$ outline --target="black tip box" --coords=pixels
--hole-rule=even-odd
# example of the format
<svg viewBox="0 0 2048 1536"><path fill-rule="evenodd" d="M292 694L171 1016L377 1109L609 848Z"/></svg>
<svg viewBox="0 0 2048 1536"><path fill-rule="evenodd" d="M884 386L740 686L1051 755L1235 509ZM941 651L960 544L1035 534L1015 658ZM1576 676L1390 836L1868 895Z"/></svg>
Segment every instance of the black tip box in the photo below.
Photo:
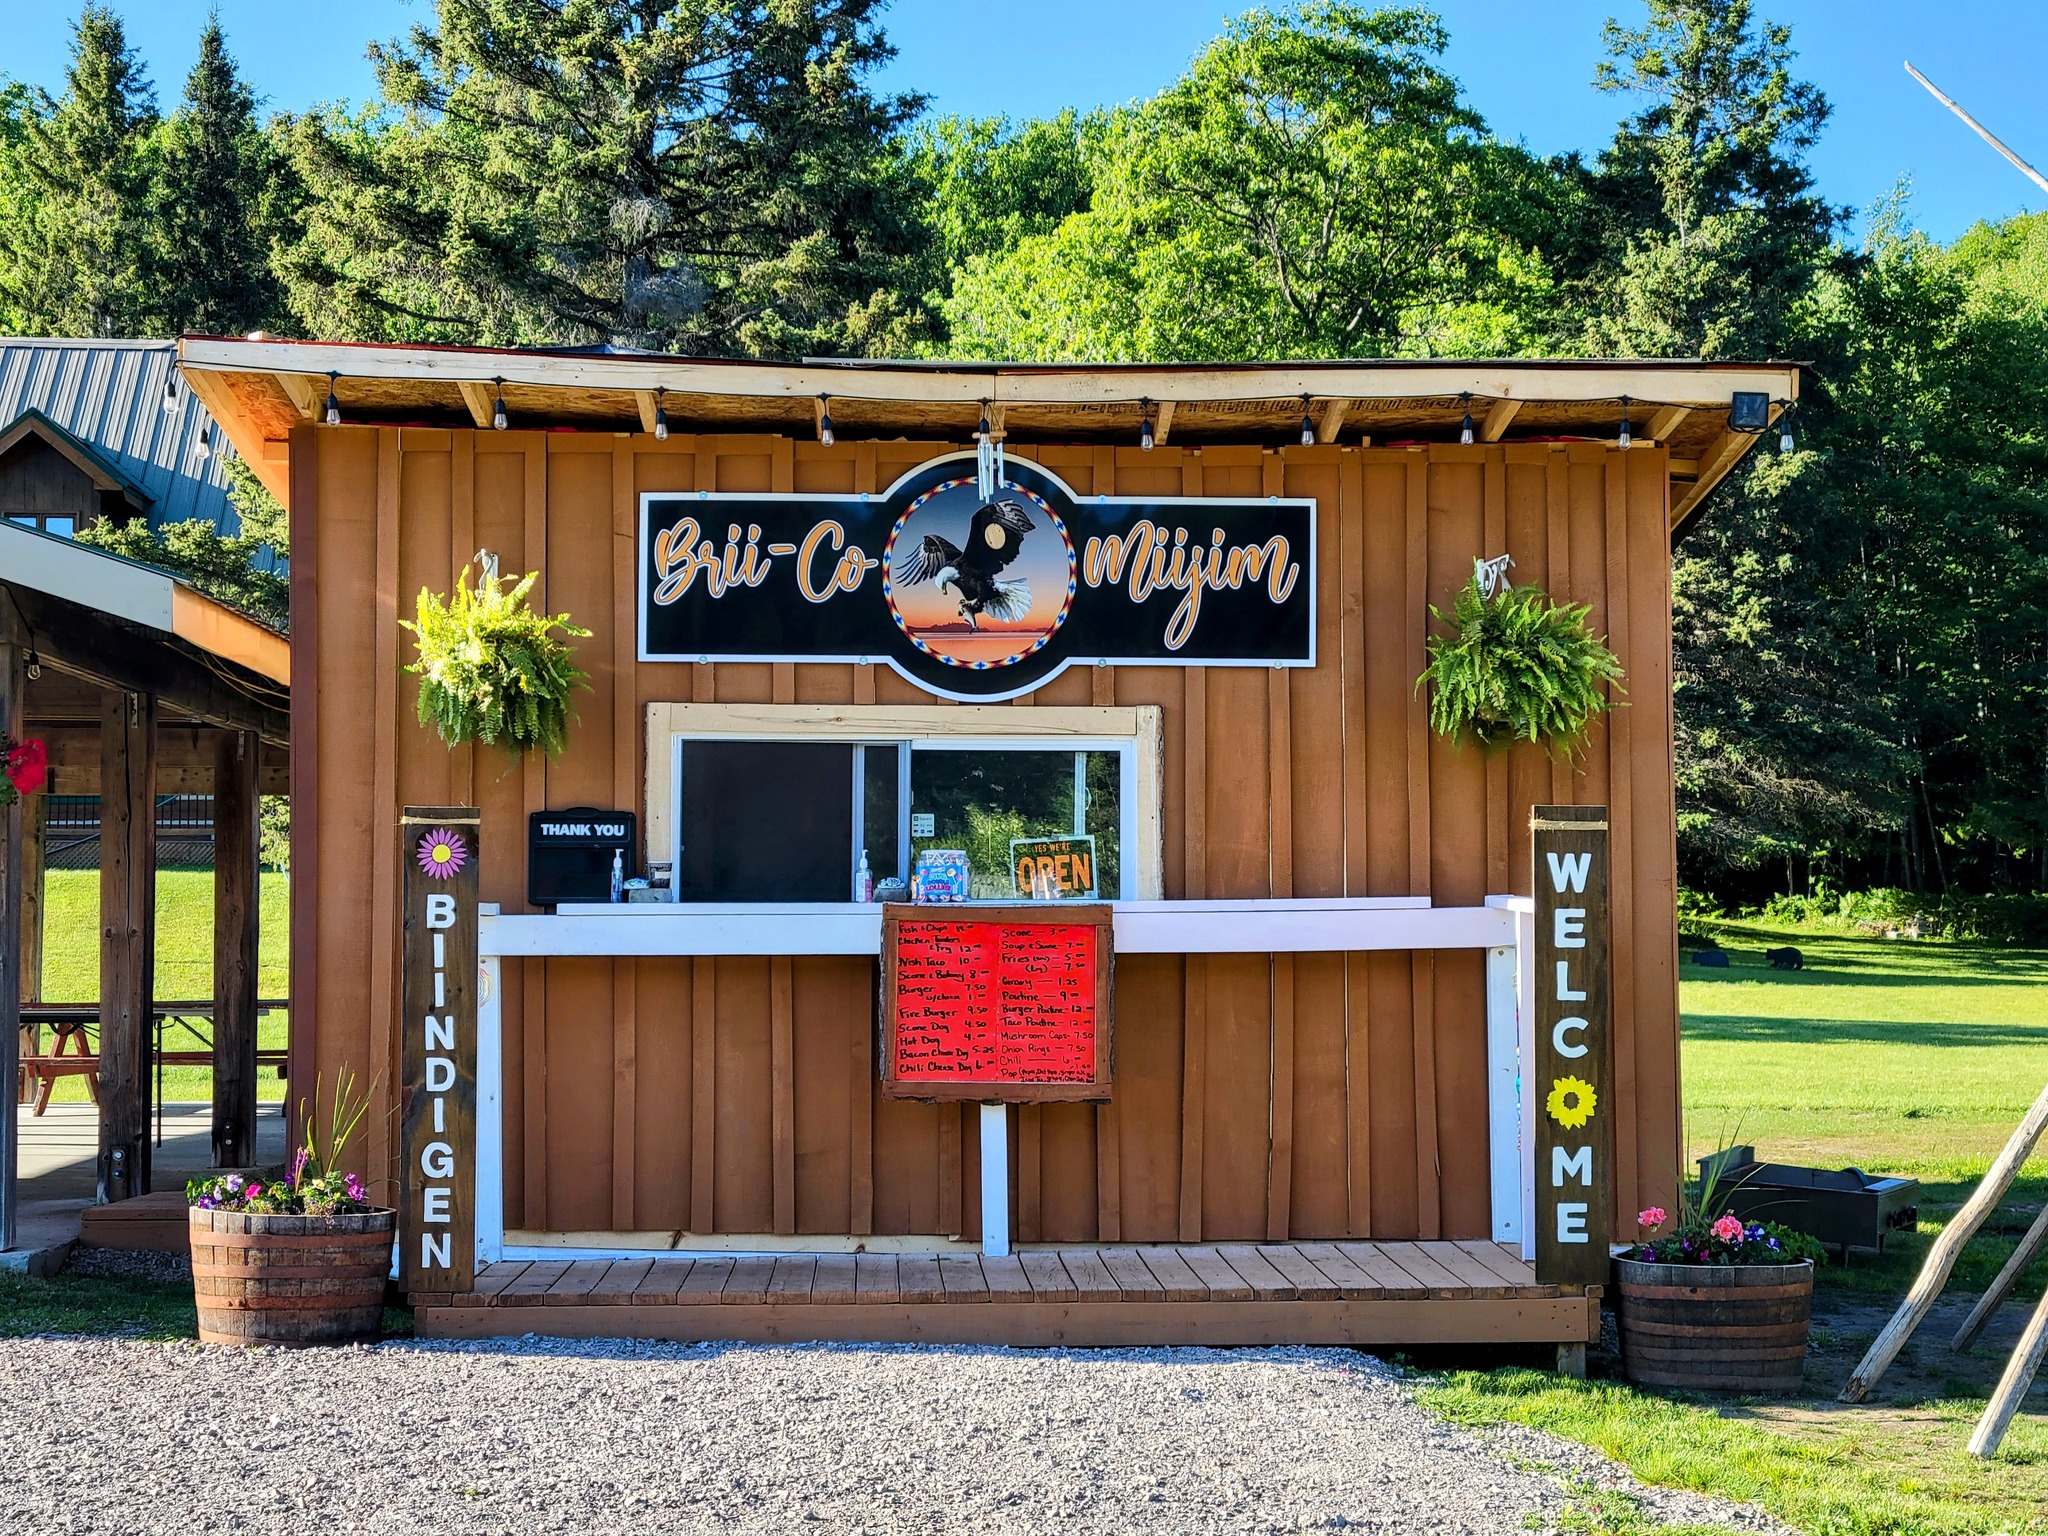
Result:
<svg viewBox="0 0 2048 1536"><path fill-rule="evenodd" d="M636 877L637 818L634 812L572 807L532 813L529 818L528 874L527 902L534 906L554 906L562 903L609 902L615 853L621 856L622 878Z"/></svg>

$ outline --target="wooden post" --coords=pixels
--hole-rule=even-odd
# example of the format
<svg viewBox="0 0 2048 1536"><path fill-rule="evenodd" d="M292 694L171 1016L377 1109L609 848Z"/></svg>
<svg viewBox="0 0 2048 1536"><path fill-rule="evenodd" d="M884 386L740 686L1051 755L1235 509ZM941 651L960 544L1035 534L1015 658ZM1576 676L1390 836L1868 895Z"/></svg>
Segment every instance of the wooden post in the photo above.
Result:
<svg viewBox="0 0 2048 1536"><path fill-rule="evenodd" d="M215 832L214 1016L212 1138L213 1166L224 1168L248 1167L257 1161L255 1128L257 1111L258 946L260 927L260 889L257 769L260 745L254 731L219 731L214 782L213 816Z"/></svg>
<svg viewBox="0 0 2048 1536"><path fill-rule="evenodd" d="M1987 1460L1995 1455L2014 1415L2026 1396L2048 1347L2048 1293L2044 1293L2018 1343L1967 1445L1969 1455Z"/></svg>
<svg viewBox="0 0 2048 1536"><path fill-rule="evenodd" d="M1845 1403L1860 1402L1877 1383L1936 1301L1965 1243L1997 1205L2048 1126L2048 1086L2041 1093L1967 1203L1936 1238L1909 1293L1837 1397Z"/></svg>
<svg viewBox="0 0 2048 1536"><path fill-rule="evenodd" d="M1604 806L1541 805L1531 808L1535 967L1533 1089L1537 1107L1533 1135L1536 1158L1535 1267L1539 1283L1599 1286L1607 1281L1612 1226L1613 1124L1624 1107L1612 1103L1610 1006L1608 824Z"/></svg>
<svg viewBox="0 0 2048 1536"><path fill-rule="evenodd" d="M401 971L402 1157L400 1204L400 1266L404 1288L412 1294L465 1292L474 1284L478 1177L477 1141L480 812L473 808L406 807L400 818L402 921Z"/></svg>
<svg viewBox="0 0 2048 1536"><path fill-rule="evenodd" d="M15 1247L18 1191L17 1137L20 1089L21 946L0 940L0 1252ZM22 918L24 827L24 808L19 801L0 814L0 936L12 936L19 930ZM0 642L0 732L19 740L24 727L26 679L23 648L9 640Z"/></svg>
<svg viewBox="0 0 2048 1536"><path fill-rule="evenodd" d="M47 792L26 799L22 806L24 816L23 883L21 906L21 968L19 994L24 1003L40 1001L44 928L45 867L47 820Z"/></svg>
<svg viewBox="0 0 2048 1536"><path fill-rule="evenodd" d="M1981 1297L1952 1340L1951 1349L1959 1352L1968 1349L1983 1327L2005 1302L2026 1270L2048 1244L2048 1207L2044 1207L1991 1285Z"/></svg>
<svg viewBox="0 0 2048 1536"><path fill-rule="evenodd" d="M100 818L101 956L100 969L100 1137L98 1197L104 1204L144 1194L150 1190L149 1081L153 999L155 844L155 699L145 694L110 689L103 695Z"/></svg>

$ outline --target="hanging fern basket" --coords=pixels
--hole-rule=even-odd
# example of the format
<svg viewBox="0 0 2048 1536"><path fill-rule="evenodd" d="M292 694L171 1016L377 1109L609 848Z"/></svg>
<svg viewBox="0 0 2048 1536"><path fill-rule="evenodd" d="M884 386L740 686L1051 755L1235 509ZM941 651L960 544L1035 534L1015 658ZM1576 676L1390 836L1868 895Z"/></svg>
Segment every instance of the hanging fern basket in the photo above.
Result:
<svg viewBox="0 0 2048 1536"><path fill-rule="evenodd" d="M573 690L589 685L587 675L576 668L568 639L588 636L591 631L572 625L567 614L551 616L534 611L527 600L538 574L500 578L489 559L474 587L466 564L453 593L445 600L423 589L418 597L416 621L402 624L415 635L418 659L405 670L421 678L417 708L420 723L433 726L450 747L478 741L516 755L538 750L553 758L565 749Z"/></svg>
<svg viewBox="0 0 2048 1536"><path fill-rule="evenodd" d="M1496 595L1487 595L1478 570L1457 596L1449 617L1432 605L1431 616L1454 632L1428 640L1429 661L1416 687L1429 689L1429 723L1438 734L1492 749L1523 742L1537 743L1554 753L1567 756L1579 750L1593 717L1613 707L1610 694L1620 693L1623 670L1617 657L1587 624L1588 606L1555 603L1538 586L1509 587L1502 576Z"/></svg>

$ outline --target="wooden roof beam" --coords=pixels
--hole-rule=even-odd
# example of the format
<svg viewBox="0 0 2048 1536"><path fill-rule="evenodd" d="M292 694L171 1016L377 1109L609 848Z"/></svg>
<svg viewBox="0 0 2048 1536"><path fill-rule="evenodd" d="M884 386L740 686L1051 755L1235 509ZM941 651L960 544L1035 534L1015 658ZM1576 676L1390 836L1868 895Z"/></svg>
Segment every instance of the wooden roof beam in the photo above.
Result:
<svg viewBox="0 0 2048 1536"><path fill-rule="evenodd" d="M492 430L494 426L496 397L487 383L470 380L459 380L458 384L462 397L475 425L481 430Z"/></svg>
<svg viewBox="0 0 2048 1536"><path fill-rule="evenodd" d="M642 430L650 436L656 432L657 395L654 390L642 389L634 392ZM487 427L491 424L487 417L478 421L479 425ZM476 409L472 404L472 415Z"/></svg>
<svg viewBox="0 0 2048 1536"><path fill-rule="evenodd" d="M1656 411L1646 426L1644 435L1649 440L1660 443L1668 442L1679 426L1691 413L1691 408L1686 406L1668 406Z"/></svg>
<svg viewBox="0 0 2048 1536"><path fill-rule="evenodd" d="M1674 536L1686 519L1734 467L1757 439L1757 434L1730 431L1723 433L1698 461L1698 479L1672 502L1669 525Z"/></svg>
<svg viewBox="0 0 2048 1536"><path fill-rule="evenodd" d="M1352 403L1349 398L1332 398L1324 402L1316 420L1316 441L1325 444L1336 442Z"/></svg>
<svg viewBox="0 0 2048 1536"><path fill-rule="evenodd" d="M1163 446L1167 443L1170 430L1175 416L1176 402L1170 399L1154 402L1154 445Z"/></svg>
<svg viewBox="0 0 2048 1536"><path fill-rule="evenodd" d="M313 378L306 375L287 372L277 372L272 376L290 399L306 423L317 423L321 420L324 398Z"/></svg>
<svg viewBox="0 0 2048 1536"><path fill-rule="evenodd" d="M1489 408L1480 429L1480 441L1490 443L1499 441L1507 430L1521 409L1522 401L1515 399L1504 398L1496 400Z"/></svg>

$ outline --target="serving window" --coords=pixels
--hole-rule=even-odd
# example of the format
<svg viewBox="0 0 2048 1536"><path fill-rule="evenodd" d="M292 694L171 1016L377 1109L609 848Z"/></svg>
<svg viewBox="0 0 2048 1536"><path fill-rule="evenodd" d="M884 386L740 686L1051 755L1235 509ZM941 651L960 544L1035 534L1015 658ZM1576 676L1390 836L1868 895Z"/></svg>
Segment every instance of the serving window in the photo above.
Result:
<svg viewBox="0 0 2048 1536"><path fill-rule="evenodd" d="M669 704L649 706L647 822L650 861L673 863L678 901L706 903L839 902L907 899L919 869L962 873L968 901L1156 899L1159 892L1158 715L1156 708L852 707Z"/></svg>

